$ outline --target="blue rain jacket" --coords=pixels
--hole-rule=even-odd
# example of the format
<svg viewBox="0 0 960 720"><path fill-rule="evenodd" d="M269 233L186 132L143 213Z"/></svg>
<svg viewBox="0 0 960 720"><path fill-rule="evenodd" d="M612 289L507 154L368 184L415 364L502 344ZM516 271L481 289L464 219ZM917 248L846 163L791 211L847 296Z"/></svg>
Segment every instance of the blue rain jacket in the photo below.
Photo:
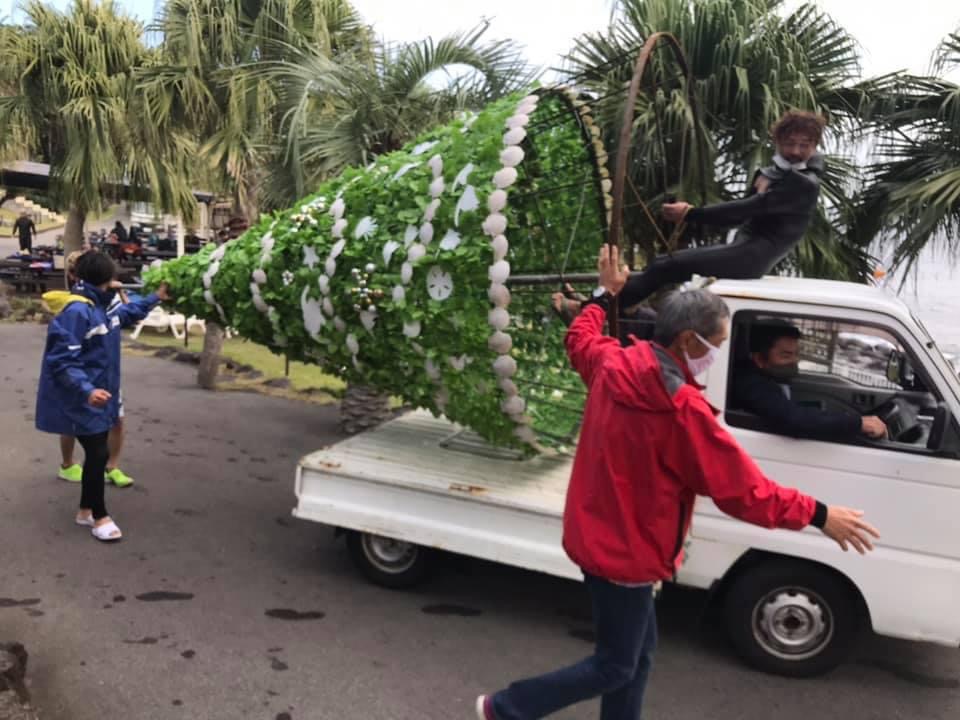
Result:
<svg viewBox="0 0 960 720"><path fill-rule="evenodd" d="M117 422L119 411L121 344L121 329L142 320L160 301L154 293L126 304L117 302L115 294L80 282L76 285L63 310L50 322L42 364L37 400L36 427L41 431L72 436L96 434L107 431ZM105 389L113 396L104 407L92 407L87 400L94 389Z"/></svg>

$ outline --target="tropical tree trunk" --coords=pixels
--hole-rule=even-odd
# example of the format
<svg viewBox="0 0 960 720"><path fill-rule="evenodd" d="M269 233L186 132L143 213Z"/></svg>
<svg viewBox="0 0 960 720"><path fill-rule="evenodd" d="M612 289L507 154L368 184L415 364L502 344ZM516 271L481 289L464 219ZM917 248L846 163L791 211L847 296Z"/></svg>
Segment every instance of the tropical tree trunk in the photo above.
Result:
<svg viewBox="0 0 960 720"><path fill-rule="evenodd" d="M216 389L216 380L219 370L222 347L224 339L224 330L220 325L207 321L204 337L204 342L199 364L197 380L200 387L205 389L212 390Z"/></svg>
<svg viewBox="0 0 960 720"><path fill-rule="evenodd" d="M70 253L80 249L83 243L83 234L86 215L86 211L79 209L75 207L71 207L68 214L63 236L64 256L66 257Z"/></svg>
<svg viewBox="0 0 960 720"><path fill-rule="evenodd" d="M340 408L340 419L343 430L349 434L355 434L374 427L390 418L390 394L381 393L370 387L361 385L348 384Z"/></svg>

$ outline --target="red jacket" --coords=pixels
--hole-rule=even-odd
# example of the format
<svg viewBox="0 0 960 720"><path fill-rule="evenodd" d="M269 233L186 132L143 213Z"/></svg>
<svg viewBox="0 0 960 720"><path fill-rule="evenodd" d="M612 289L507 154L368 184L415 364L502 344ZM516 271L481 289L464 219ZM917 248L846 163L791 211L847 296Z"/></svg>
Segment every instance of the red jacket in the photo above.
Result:
<svg viewBox="0 0 960 720"><path fill-rule="evenodd" d="M570 327L565 340L570 360L589 388L564 514L564 548L571 559L589 574L622 583L645 583L669 578L677 573L697 494L711 497L723 511L744 521L770 528L803 529L814 519L816 500L793 489L782 488L769 479L716 419L715 414L683 362L658 345L638 341L623 349L617 339L601 335L605 314L601 306L589 304Z"/></svg>

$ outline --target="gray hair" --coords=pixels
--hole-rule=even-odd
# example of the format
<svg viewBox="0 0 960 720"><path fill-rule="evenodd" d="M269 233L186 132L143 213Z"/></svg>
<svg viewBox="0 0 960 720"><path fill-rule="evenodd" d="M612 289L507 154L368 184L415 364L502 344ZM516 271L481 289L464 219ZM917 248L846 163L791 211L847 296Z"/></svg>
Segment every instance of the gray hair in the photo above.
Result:
<svg viewBox="0 0 960 720"><path fill-rule="evenodd" d="M676 291L669 294L662 303L658 311L653 340L665 347L671 345L681 333L687 330L693 330L704 338L709 338L722 330L724 321L730 317L730 311L723 299L709 290L701 289L691 289L683 291Z"/></svg>

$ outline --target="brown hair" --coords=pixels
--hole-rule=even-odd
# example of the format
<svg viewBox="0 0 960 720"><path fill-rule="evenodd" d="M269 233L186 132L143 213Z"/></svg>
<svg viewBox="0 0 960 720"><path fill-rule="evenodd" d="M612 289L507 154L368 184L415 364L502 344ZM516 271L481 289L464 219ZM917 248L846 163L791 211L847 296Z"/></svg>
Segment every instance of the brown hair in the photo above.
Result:
<svg viewBox="0 0 960 720"><path fill-rule="evenodd" d="M88 251L80 250L71 252L66 258L64 266L67 274L76 277L76 266L81 256L85 254Z"/></svg>
<svg viewBox="0 0 960 720"><path fill-rule="evenodd" d="M793 134L799 134L807 136L815 142L819 143L827 123L825 118L819 114L807 111L795 110L789 110L771 127L771 134L774 140L778 142Z"/></svg>

